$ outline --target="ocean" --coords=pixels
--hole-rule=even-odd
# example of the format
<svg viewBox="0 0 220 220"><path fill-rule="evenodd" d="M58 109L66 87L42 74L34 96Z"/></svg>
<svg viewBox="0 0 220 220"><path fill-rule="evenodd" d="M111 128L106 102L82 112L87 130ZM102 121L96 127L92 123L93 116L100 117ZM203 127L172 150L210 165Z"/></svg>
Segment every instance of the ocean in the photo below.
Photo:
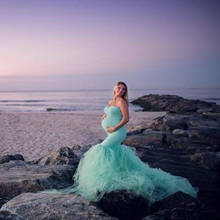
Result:
<svg viewBox="0 0 220 220"><path fill-rule="evenodd" d="M71 91L6 91L0 91L0 112L58 112L89 111L102 111L108 100L112 98L112 90L75 90ZM192 88L188 89L130 89L128 92L129 98L129 102L141 96L149 94L163 94L178 95L184 98L191 99L198 99L204 101L211 102L215 102L216 104L220 104L220 88ZM131 104L128 108L132 111L138 111L142 109L138 106L135 106Z"/></svg>

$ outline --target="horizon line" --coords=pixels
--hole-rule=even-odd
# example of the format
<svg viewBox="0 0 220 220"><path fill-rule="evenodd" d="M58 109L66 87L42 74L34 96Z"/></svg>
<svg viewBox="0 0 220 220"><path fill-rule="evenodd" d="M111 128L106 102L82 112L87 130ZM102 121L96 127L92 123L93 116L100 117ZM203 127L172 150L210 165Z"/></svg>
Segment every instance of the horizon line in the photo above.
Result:
<svg viewBox="0 0 220 220"><path fill-rule="evenodd" d="M0 90L0 92L68 92L85 91L104 91L113 90L109 88L105 89L64 89L60 89L54 90L56 89L44 90ZM182 87L174 88L170 87L172 88L132 88L128 89L128 91L131 90L167 90L184 89L220 89L220 87Z"/></svg>

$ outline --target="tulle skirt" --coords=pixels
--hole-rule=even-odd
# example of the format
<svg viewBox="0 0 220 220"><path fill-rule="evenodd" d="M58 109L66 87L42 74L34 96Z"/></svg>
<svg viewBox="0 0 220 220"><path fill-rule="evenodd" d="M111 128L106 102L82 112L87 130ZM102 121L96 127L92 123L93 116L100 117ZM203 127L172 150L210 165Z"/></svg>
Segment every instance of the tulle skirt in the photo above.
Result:
<svg viewBox="0 0 220 220"><path fill-rule="evenodd" d="M194 188L187 179L179 176L175 176L158 168L152 168L146 163L142 162L136 154L136 149L121 144L110 146L102 143L93 146L84 154L73 177L74 183L72 186L62 190L63 194L74 192L91 201L99 201L103 196L106 193L117 190L129 190L134 192L135 194L140 195L147 199L151 203L160 200L178 191L181 191L190 195L196 198L198 189Z"/></svg>

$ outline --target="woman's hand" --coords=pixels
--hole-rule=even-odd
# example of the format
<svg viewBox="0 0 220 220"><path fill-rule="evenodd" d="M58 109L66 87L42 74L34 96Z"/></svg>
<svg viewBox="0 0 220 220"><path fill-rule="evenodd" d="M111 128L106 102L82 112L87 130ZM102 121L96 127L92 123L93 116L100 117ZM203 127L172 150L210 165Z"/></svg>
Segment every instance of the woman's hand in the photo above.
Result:
<svg viewBox="0 0 220 220"><path fill-rule="evenodd" d="M116 131L115 127L107 127L107 132L112 133L112 132Z"/></svg>
<svg viewBox="0 0 220 220"><path fill-rule="evenodd" d="M102 121L106 116L105 112L102 116Z"/></svg>

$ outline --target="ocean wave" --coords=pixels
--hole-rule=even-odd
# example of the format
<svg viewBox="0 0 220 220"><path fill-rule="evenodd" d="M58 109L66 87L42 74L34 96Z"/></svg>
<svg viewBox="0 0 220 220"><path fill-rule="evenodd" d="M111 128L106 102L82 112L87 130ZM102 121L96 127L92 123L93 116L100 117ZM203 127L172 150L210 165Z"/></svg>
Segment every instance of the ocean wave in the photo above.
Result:
<svg viewBox="0 0 220 220"><path fill-rule="evenodd" d="M50 108L46 108L46 111L75 111L80 110L78 109L70 108L72 109L68 108L54 108L48 107Z"/></svg>

